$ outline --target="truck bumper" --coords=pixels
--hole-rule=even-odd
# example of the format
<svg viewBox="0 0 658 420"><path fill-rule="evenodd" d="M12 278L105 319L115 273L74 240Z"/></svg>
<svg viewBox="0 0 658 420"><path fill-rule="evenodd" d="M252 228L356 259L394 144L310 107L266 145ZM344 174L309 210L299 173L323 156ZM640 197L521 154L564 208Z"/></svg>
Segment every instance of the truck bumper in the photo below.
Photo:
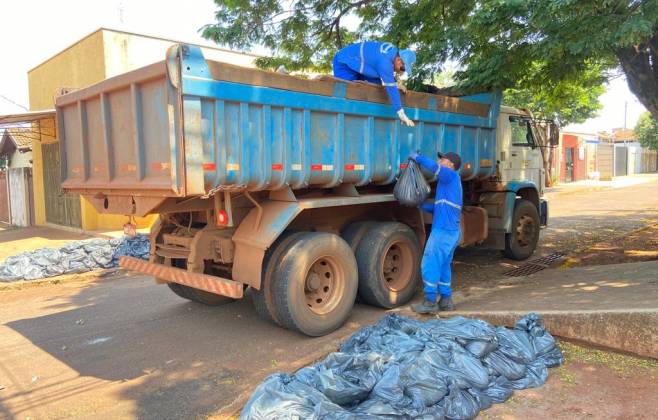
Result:
<svg viewBox="0 0 658 420"><path fill-rule="evenodd" d="M244 289L243 284L235 281L205 274L191 272L181 269L160 264L151 263L143 260L131 257L120 257L120 266L127 269L145 274L154 276L167 282L172 282L224 296L236 299L242 298Z"/></svg>
<svg viewBox="0 0 658 420"><path fill-rule="evenodd" d="M541 199L540 202L539 210L540 220L540 226L544 226L543 227L547 226L549 213L548 202L547 200Z"/></svg>

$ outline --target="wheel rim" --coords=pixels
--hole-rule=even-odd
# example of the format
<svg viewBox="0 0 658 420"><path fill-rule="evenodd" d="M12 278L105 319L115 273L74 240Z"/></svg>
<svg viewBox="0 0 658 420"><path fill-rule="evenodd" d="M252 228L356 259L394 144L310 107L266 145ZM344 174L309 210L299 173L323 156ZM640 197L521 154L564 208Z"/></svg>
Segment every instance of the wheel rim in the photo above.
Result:
<svg viewBox="0 0 658 420"><path fill-rule="evenodd" d="M536 234L535 226L534 221L529 215L524 215L519 218L516 229L516 235L517 243L522 247L526 247L530 245L534 242Z"/></svg>
<svg viewBox="0 0 658 420"><path fill-rule="evenodd" d="M392 243L387 250L384 258L382 262L381 272L384 283L389 290L397 292L403 289L409 284L413 270L413 254L409 243L398 241Z"/></svg>
<svg viewBox="0 0 658 420"><path fill-rule="evenodd" d="M321 257L312 264L306 275L304 287L304 292L308 308L316 314L320 315L328 313L335 309L344 294L346 280L343 272L332 258L328 257Z"/></svg>

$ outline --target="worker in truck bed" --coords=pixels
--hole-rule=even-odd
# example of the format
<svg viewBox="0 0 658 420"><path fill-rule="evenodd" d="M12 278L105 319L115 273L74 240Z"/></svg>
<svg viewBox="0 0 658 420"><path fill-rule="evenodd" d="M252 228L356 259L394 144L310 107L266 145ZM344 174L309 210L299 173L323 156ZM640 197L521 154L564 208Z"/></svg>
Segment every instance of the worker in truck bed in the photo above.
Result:
<svg viewBox="0 0 658 420"><path fill-rule="evenodd" d="M460 240L460 221L463 198L461 180L458 171L461 165L461 159L459 155L452 152L444 153L438 153L439 163L415 153L409 156L437 176L437 184L435 201L421 204L422 210L433 213L433 219L431 233L425 248L421 263L421 270L424 286L424 300L411 306L414 312L425 314L454 310L454 305L451 298L451 265L454 252Z"/></svg>
<svg viewBox="0 0 658 420"><path fill-rule="evenodd" d="M390 43L371 41L365 41L358 43L352 44L338 51L333 60L334 77L350 81L364 81L383 85L386 89L391 102L401 122L413 128L414 124L406 115L402 107L395 75L406 72L409 77L412 71L412 67L416 60L416 54L410 50L400 50ZM406 92L406 88L402 91Z"/></svg>

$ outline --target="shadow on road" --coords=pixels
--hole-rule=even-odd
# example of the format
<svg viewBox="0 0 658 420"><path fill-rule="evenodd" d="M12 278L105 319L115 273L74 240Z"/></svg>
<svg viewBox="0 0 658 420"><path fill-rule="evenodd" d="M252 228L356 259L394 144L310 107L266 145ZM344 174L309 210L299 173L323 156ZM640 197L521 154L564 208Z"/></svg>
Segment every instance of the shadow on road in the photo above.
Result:
<svg viewBox="0 0 658 420"><path fill-rule="evenodd" d="M373 322L384 314L381 310L359 305L345 327L326 337L310 338L272 325L258 319L249 299L219 307L209 307L186 301L174 295L167 287L155 285L151 278L124 278L97 281L63 300L61 296L45 297L42 311L50 314L10 322L5 325L31 342L41 374L38 386L4 395L10 405L3 411L17 415L45 407L50 411L77 405L80 413L115 416L129 415L141 418L192 418L206 415L231 405L240 395L250 392L265 376L275 370L292 371L302 366L299 361L320 351L328 352L336 349L340 341L364 324ZM57 365L57 373L50 377L50 365ZM124 403L123 407L112 408L112 400Z"/></svg>

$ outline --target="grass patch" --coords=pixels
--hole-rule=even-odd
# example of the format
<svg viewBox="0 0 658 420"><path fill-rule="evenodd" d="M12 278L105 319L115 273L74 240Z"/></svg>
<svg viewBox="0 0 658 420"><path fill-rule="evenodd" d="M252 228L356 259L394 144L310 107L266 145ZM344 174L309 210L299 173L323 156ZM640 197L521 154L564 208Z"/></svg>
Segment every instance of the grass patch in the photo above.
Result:
<svg viewBox="0 0 658 420"><path fill-rule="evenodd" d="M567 363L572 362L579 362L587 364L597 364L605 366L617 373L624 376L640 372L644 372L654 375L658 374L658 360L642 359L627 355L585 347L560 340L559 344Z"/></svg>

